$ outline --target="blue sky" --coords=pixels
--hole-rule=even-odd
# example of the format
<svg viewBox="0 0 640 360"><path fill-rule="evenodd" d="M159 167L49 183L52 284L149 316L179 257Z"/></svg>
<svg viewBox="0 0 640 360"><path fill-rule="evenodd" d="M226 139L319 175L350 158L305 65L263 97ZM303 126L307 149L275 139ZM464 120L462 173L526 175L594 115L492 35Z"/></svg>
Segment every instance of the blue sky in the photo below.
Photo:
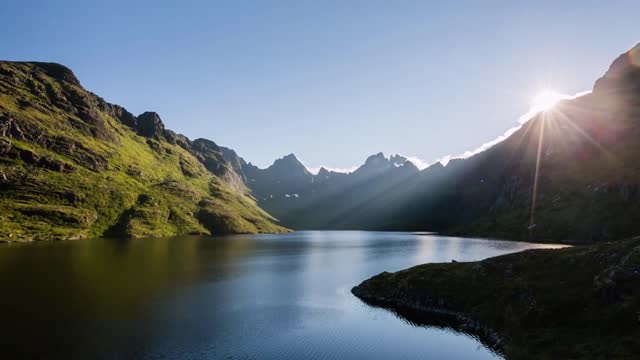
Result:
<svg viewBox="0 0 640 360"><path fill-rule="evenodd" d="M495 138L514 126L538 91L544 87L570 94L589 89L617 56L640 41L638 27L639 1L630 1L350 1L67 1L4 0L0 12L0 20L4 29L0 38L0 58L8 60L31 60L60 62L72 68L85 87L136 114L149 110L159 112L167 127L193 138L204 137L233 148L247 160L263 167L287 153L295 153L308 167L326 166L345 169L361 163L369 155L380 151L418 157L429 162L446 155L463 153Z"/></svg>

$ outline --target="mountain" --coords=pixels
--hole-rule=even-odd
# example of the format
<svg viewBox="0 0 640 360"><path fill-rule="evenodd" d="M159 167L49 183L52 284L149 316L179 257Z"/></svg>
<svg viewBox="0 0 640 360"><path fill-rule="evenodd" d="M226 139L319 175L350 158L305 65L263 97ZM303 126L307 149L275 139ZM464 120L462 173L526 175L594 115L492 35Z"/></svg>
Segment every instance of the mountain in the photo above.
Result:
<svg viewBox="0 0 640 360"><path fill-rule="evenodd" d="M640 152L640 61L640 45L616 59L603 77L596 82L592 93L558 103L554 108L536 115L519 130L505 140L486 151L467 159L448 164L439 175L443 180L429 186L421 185L408 202L402 203L402 209L391 215L397 218L401 227L422 228L459 234L502 237L504 238L596 242L632 237L640 232L640 170L637 165Z"/></svg>
<svg viewBox="0 0 640 360"><path fill-rule="evenodd" d="M276 232L285 231L273 218L256 206L255 201L247 195L244 180L236 171L233 164L224 159L223 150L212 141L200 139L194 141L165 128L160 116L152 111L135 116L122 107L108 102L84 89L71 70L59 64L3 61L0 65L0 239L8 240L73 239L97 236L163 236L185 234Z"/></svg>
<svg viewBox="0 0 640 360"><path fill-rule="evenodd" d="M246 185L261 207L288 226L297 229L325 229L365 227L359 216L366 217L368 213L374 213L379 205L384 206L384 204L371 201L390 189L418 174L418 168L404 157L397 155L387 158L381 153L370 156L364 164L351 173L340 173L321 168L317 175L312 175L293 153L277 160L269 168L261 169L245 161L234 153L226 152L226 158L228 162L240 164L238 171L246 180ZM353 209L358 206L366 207L365 211L357 213L359 221L353 219Z"/></svg>
<svg viewBox="0 0 640 360"><path fill-rule="evenodd" d="M239 157L236 152L205 139L190 140L165 128L158 114L149 111L137 116L83 89L72 71L58 64L0 62L0 236L22 239L45 238L72 238L103 235L149 236L189 233L283 231L271 214L285 226L297 229L424 230L452 234L544 241L600 242L634 236L640 231L640 169L637 165L640 143L640 45L617 58L603 77L596 81L592 93L561 102L549 110L537 114L505 140L470 158L452 160L445 166L439 163L420 171L403 156L371 155L355 172L344 174L322 169L315 176L291 153L264 170Z"/></svg>
<svg viewBox="0 0 640 360"><path fill-rule="evenodd" d="M336 174L323 169L315 176L306 173L302 165L290 155L287 161L297 162L294 178L290 177L275 164L264 172L277 175L249 177L248 187L256 196L260 205L288 226L298 229L426 230L454 234L543 241L597 242L630 237L640 233L640 171L637 164L640 148L640 45L616 59L603 77L596 82L592 93L559 103L550 110L537 114L508 138L485 151L466 159L454 159L445 166L439 163L420 171L403 157L397 156L388 159L381 153L369 157L361 167L349 174Z"/></svg>

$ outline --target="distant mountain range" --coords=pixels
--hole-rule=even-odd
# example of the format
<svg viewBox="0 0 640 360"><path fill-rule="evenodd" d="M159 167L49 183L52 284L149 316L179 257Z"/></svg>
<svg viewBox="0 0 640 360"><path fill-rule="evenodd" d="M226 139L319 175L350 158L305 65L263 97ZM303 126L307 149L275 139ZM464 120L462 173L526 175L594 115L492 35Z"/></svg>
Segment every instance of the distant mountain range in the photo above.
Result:
<svg viewBox="0 0 640 360"><path fill-rule="evenodd" d="M557 104L553 109L537 114L503 142L467 159L454 159L445 166L439 162L421 171L404 157L397 155L387 158L381 153L369 157L362 166L347 174L321 169L315 176L291 153L262 170L238 156L236 152L205 139L192 140L166 129L157 113L146 112L137 116L83 89L71 70L57 64L43 63L0 62L0 239L81 238L91 236L159 236L189 233L284 232L283 226L295 229L425 230L454 234L523 239L596 242L633 236L640 232L640 166L640 45L617 58L603 77L596 82L592 93Z"/></svg>
<svg viewBox="0 0 640 360"><path fill-rule="evenodd" d="M381 153L369 157L364 164L351 173L340 173L321 168L317 175L312 175L293 153L275 161L273 165L265 169L260 169L238 157L232 151L228 150L223 152L229 162L242 164L238 170L252 194L257 200L258 204L285 224L295 229L305 229L370 228L358 215L365 215L352 213L360 207L366 207L362 211L369 213L376 211L376 199L384 192L400 185L419 174L418 168L404 157L397 155L388 159Z"/></svg>

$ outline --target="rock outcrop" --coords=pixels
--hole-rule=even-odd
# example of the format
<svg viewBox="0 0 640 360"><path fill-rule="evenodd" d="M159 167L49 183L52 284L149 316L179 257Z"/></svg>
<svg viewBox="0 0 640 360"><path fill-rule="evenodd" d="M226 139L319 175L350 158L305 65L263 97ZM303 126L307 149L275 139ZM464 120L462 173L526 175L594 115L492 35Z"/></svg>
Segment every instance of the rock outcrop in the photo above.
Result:
<svg viewBox="0 0 640 360"><path fill-rule="evenodd" d="M138 135L159 140L164 139L165 126L160 117L157 113L153 112L145 112L137 116L136 127Z"/></svg>

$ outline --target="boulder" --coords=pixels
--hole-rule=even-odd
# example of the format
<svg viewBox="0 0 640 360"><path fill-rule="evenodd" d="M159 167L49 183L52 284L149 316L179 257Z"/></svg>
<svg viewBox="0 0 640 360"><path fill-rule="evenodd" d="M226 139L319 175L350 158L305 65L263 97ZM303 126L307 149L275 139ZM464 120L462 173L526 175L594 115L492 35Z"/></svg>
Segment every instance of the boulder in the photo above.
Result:
<svg viewBox="0 0 640 360"><path fill-rule="evenodd" d="M137 117L137 131L138 135L159 140L163 139L165 128L163 123L160 117L157 113L153 112L145 112Z"/></svg>

